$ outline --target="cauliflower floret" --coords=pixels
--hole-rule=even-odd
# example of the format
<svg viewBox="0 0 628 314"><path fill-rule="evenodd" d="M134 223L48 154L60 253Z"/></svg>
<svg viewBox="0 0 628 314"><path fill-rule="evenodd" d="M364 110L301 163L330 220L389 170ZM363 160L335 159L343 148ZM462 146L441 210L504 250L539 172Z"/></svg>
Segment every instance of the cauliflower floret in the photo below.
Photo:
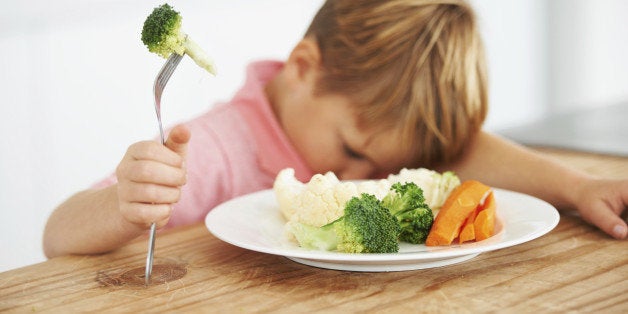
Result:
<svg viewBox="0 0 628 314"><path fill-rule="evenodd" d="M342 206L341 210L344 210L344 206L351 198L360 195L359 189L355 183L351 182L341 182L334 187L334 195L336 199ZM341 212L340 216L343 214Z"/></svg>
<svg viewBox="0 0 628 314"><path fill-rule="evenodd" d="M391 185L398 182L400 183L413 182L422 189L427 205L433 210L439 210L452 190L460 184L460 180L454 173L449 171L442 174L435 171L424 168L412 169L403 168L397 175L389 175L388 180Z"/></svg>
<svg viewBox="0 0 628 314"><path fill-rule="evenodd" d="M358 194L367 193L376 196L377 199L382 200L390 191L391 185L390 181L384 179L379 180L369 180L363 181L358 184Z"/></svg>
<svg viewBox="0 0 628 314"><path fill-rule="evenodd" d="M324 175L316 174L312 178L305 186L303 191L295 200L294 204L297 208L290 219L292 221L296 221L310 225L319 227L335 220L343 215L346 202L352 197L358 194L354 183L348 182L341 183L331 171Z"/></svg>
<svg viewBox="0 0 628 314"><path fill-rule="evenodd" d="M307 184L302 183L295 178L293 169L288 168L281 171L278 175L274 184L274 188L280 210L286 219L290 221L295 221L315 226L321 226L336 220L344 214L344 208L347 201L353 197L359 195L357 187L353 182L340 182L333 172L329 172L325 174L315 174Z"/></svg>
<svg viewBox="0 0 628 314"><path fill-rule="evenodd" d="M302 193L305 188L305 184L296 179L294 169L290 168L286 168L279 172L274 182L274 186L273 186L280 210L284 217L289 220L294 214L297 209L295 205L294 200Z"/></svg>

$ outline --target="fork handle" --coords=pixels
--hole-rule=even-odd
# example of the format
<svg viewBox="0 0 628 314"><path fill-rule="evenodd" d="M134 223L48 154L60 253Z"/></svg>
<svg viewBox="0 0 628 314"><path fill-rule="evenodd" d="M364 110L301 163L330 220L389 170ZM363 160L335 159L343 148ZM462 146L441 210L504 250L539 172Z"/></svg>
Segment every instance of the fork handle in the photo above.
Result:
<svg viewBox="0 0 628 314"><path fill-rule="evenodd" d="M156 222L151 223L148 245L148 251L146 260L145 275L145 284L147 287L150 283L151 276L154 256L155 237L156 231ZM155 110L157 111L157 117L159 128L160 133L160 137L162 145L165 145L165 138L164 134L163 127L159 110Z"/></svg>
<svg viewBox="0 0 628 314"><path fill-rule="evenodd" d="M159 111L157 113L157 117L159 129L161 142L162 145L165 145L165 137L162 123L161 118Z"/></svg>
<svg viewBox="0 0 628 314"><path fill-rule="evenodd" d="M155 240L156 227L156 223L152 223L151 226L150 230L150 234L148 244L148 252L146 261L145 276L145 284L147 287L150 283L151 276L153 263L154 250Z"/></svg>

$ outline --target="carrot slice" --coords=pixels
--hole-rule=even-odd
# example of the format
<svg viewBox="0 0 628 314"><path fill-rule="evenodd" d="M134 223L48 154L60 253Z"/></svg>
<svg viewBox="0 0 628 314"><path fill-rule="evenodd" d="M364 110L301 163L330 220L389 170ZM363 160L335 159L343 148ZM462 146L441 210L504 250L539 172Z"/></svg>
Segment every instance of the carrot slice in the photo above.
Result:
<svg viewBox="0 0 628 314"><path fill-rule="evenodd" d="M478 213L482 208L481 204L476 207L476 210L472 211L468 218L466 220L460 232L459 237L459 243L462 243L475 240L475 234L474 223L476 219Z"/></svg>
<svg viewBox="0 0 628 314"><path fill-rule="evenodd" d="M474 229L476 240L479 241L486 239L490 237L494 234L495 224L495 219L496 209L495 200L492 192L489 193L484 203L483 208L478 214L475 220L474 225Z"/></svg>
<svg viewBox="0 0 628 314"><path fill-rule="evenodd" d="M462 225L472 211L476 209L484 196L491 188L475 180L468 180L459 185L449 196L441 208L435 219L431 229L426 240L425 245L430 246L449 245L459 235Z"/></svg>

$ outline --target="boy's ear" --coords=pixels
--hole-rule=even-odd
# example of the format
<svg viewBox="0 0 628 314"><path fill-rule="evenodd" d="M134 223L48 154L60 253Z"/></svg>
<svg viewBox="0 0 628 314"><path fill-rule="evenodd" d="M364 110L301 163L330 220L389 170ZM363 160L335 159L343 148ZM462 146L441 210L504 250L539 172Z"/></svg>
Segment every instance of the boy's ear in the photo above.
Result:
<svg viewBox="0 0 628 314"><path fill-rule="evenodd" d="M286 62L285 67L291 80L301 82L315 82L321 63L320 51L316 42L313 38L307 37L301 40L293 49Z"/></svg>

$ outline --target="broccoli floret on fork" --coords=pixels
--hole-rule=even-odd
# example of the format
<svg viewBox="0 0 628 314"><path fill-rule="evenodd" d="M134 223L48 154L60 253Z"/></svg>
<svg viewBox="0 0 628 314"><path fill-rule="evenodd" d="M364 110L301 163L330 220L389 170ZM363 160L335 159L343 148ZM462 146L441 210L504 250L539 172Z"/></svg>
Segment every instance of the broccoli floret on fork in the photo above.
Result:
<svg viewBox="0 0 628 314"><path fill-rule="evenodd" d="M147 46L149 51L157 54L167 59L172 53L176 53L180 55L187 54L194 60L197 65L214 75L216 74L216 69L213 62L203 49L199 46L186 34L181 31L182 17L179 12L175 11L171 6L166 3L154 9L151 14L147 17L144 23L141 35L142 42Z"/></svg>

